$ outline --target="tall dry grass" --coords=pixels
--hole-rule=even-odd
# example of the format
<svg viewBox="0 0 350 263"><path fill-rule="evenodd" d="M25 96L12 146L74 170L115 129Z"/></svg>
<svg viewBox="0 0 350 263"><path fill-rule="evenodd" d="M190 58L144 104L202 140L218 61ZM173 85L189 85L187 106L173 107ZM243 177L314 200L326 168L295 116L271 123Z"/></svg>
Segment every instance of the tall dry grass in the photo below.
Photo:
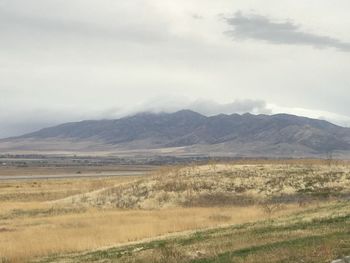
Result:
<svg viewBox="0 0 350 263"><path fill-rule="evenodd" d="M0 223L0 258L5 258L10 262L19 262L36 257L40 257L54 253L63 253L87 250L151 238L171 233L230 224L238 224L261 219L266 217L265 213L256 207L231 207L229 208L180 208L149 211L137 210L97 210L91 209L83 213L60 215L56 216L40 217L14 218ZM279 213L288 213L300 209L293 206L292 205Z"/></svg>

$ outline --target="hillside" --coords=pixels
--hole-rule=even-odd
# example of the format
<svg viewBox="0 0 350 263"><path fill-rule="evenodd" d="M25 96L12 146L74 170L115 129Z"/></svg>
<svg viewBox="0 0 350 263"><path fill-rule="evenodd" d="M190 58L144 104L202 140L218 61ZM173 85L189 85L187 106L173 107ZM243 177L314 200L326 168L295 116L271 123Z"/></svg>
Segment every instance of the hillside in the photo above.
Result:
<svg viewBox="0 0 350 263"><path fill-rule="evenodd" d="M343 200L348 200L350 196L350 171L348 165L333 165L283 164L239 165L226 163L184 167L185 168L164 168L153 176L139 179L123 185L113 186L81 195L76 195L54 202L58 205L80 207L116 208L125 209L153 209L177 207L243 206L250 205L273 205L277 203L289 204L296 203L303 205L317 200L322 201L332 198Z"/></svg>
<svg viewBox="0 0 350 263"><path fill-rule="evenodd" d="M161 149L166 149L172 154L209 154L225 156L261 156L286 157L324 156L330 152L340 153L344 155L350 155L350 129L337 126L326 121L284 114L270 115L235 114L229 115L224 114L208 117L189 110L183 110L175 113L143 113L115 120L96 120L68 123L45 129L18 137L0 140L0 150L7 152L16 151L103 151L113 152L134 150L153 151L157 154L162 154Z"/></svg>

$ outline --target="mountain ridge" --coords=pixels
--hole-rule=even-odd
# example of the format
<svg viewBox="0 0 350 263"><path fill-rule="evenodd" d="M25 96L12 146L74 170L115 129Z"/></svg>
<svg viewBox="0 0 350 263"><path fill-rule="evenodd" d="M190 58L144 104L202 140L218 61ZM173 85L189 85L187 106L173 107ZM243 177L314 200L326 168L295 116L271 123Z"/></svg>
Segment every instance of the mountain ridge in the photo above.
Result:
<svg viewBox="0 0 350 263"><path fill-rule="evenodd" d="M20 136L0 140L0 149L6 149L11 150L11 143L16 141L17 149L21 149L21 143L27 145L27 149L40 150L35 144L58 144L62 141L81 144L82 148L84 142L98 143L100 149L106 148L116 150L177 148L181 147L194 152L198 151L219 152L230 154L234 152L238 155L240 151L248 155L253 155L266 149L266 155L291 155L295 152L301 152L302 156L308 156L319 155L335 151L350 152L350 129L336 125L326 121L287 114L263 115L265 114L256 115L248 113L242 114L221 114L213 116L206 116L190 110L182 110L172 113L155 113L145 112L117 119L93 120L65 123ZM62 145L57 148L64 149Z"/></svg>

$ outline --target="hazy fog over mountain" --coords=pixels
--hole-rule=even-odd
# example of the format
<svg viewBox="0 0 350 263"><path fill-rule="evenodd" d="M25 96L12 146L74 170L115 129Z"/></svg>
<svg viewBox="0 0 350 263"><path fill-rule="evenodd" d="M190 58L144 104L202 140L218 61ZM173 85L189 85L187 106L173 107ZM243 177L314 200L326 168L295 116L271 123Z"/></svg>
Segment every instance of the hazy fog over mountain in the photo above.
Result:
<svg viewBox="0 0 350 263"><path fill-rule="evenodd" d="M347 127L350 123L350 109L348 105L350 94L350 35L349 0L331 1L321 0L296 2L291 0L275 1L183 0L174 2L169 0L102 1L82 0L61 1L31 0L0 0L0 138L24 134L41 128L66 122L90 119L114 119L144 111L161 112L173 112L183 109L190 109L207 116L249 112L257 114L287 113L328 120Z"/></svg>

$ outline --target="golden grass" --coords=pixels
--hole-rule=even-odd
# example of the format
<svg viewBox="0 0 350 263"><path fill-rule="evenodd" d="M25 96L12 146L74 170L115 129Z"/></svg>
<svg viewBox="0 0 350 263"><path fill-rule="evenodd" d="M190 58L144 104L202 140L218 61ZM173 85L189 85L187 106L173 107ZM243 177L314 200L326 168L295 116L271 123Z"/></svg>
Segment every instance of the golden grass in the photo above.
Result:
<svg viewBox="0 0 350 263"><path fill-rule="evenodd" d="M199 262L303 262L330 262L335 259L350 254L350 237L347 232L349 228L349 202L337 201L313 206L308 209L269 220L262 221L240 225L233 225L226 227L212 228L208 230L181 233L174 236L170 235L148 241L135 242L127 245L103 248L80 253L52 255L48 258L43 258L38 262L110 262L127 263L134 262L145 263L152 262L156 263Z"/></svg>
<svg viewBox="0 0 350 263"><path fill-rule="evenodd" d="M0 256L12 262L20 262L35 257L48 255L54 253L61 253L74 252L125 243L154 237L171 233L230 224L236 224L259 220L266 217L263 211L256 207L232 207L228 208L178 208L149 211L141 210L100 210L90 209L83 213L59 215L58 216L17 218L0 221ZM301 209L294 206L289 206L275 215L285 214Z"/></svg>
<svg viewBox="0 0 350 263"><path fill-rule="evenodd" d="M73 234L79 239L79 231L83 230L75 226L81 224L75 222L74 215L77 213L81 214L83 211L74 209L68 210L63 207L53 207L50 201L63 198L74 195L90 192L102 188L114 186L135 180L136 176L122 176L118 177L72 179L50 180L8 181L0 182L0 263L4 257L19 262L21 262L28 257L53 252L62 250L60 243L65 244L65 236L61 235L54 235L55 231L66 233L63 229L70 229L64 226L70 225L78 231ZM45 168L45 174L49 174L52 170L57 173L56 169ZM67 225L64 224L64 217L67 217ZM83 214L89 218L91 212ZM95 218L100 212L94 211ZM42 252L38 251L41 246ZM79 218L85 217L82 214ZM69 221L70 216L74 217Z"/></svg>

